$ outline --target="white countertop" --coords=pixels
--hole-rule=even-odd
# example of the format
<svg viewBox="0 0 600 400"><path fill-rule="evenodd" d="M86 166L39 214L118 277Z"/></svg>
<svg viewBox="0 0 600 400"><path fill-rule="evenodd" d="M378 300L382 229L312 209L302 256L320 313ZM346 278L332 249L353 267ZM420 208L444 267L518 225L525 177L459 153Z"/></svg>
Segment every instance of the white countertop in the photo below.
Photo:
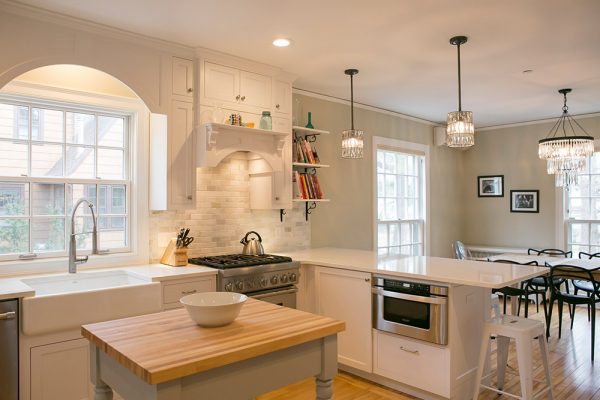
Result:
<svg viewBox="0 0 600 400"><path fill-rule="evenodd" d="M290 256L293 260L308 264L354 270L386 275L434 282L490 288L499 288L517 283L548 272L547 268L542 267L495 263L480 261L460 260L436 257L418 256L413 257L403 256L381 256L372 251L336 248L315 248L306 250L278 254Z"/></svg>
<svg viewBox="0 0 600 400"><path fill-rule="evenodd" d="M80 273L90 273L111 270L125 270L133 272L138 276L151 282L158 282L170 280L216 275L218 270L209 267L197 266L173 267L161 264L144 264L146 265L127 266L97 269L87 269ZM61 273L45 274L27 275L20 277L13 277L0 279L0 300L35 296L35 291L19 279L26 278L57 275L63 275L67 273L66 271Z"/></svg>

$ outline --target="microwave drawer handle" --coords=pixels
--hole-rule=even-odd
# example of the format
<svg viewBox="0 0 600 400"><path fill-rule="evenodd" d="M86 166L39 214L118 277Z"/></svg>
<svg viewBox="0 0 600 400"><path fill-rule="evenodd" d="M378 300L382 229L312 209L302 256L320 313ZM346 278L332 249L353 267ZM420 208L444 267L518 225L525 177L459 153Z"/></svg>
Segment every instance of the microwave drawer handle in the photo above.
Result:
<svg viewBox="0 0 600 400"><path fill-rule="evenodd" d="M419 350L412 350L408 349L403 346L400 346L400 350L402 350L402 351L417 355L419 355Z"/></svg>
<svg viewBox="0 0 600 400"><path fill-rule="evenodd" d="M255 299L258 299L270 297L278 295L292 294L298 292L298 289L295 287L288 289L284 290L280 290L274 289L274 290L259 294L249 296Z"/></svg>
<svg viewBox="0 0 600 400"><path fill-rule="evenodd" d="M443 297L427 297L389 291L387 291L377 287L373 287L371 291L375 294L382 296L395 298L410 301L433 304L439 304L443 305L447 303L447 298Z"/></svg>

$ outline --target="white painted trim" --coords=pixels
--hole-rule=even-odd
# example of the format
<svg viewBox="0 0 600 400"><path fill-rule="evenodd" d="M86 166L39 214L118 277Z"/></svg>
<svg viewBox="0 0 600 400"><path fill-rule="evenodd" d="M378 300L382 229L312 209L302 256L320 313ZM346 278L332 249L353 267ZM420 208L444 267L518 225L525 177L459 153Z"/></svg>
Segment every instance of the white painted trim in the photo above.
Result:
<svg viewBox="0 0 600 400"><path fill-rule="evenodd" d="M486 131L511 128L524 126L541 124L550 123L554 123L558 120L558 116L552 118L537 120L514 123L510 124L494 125L475 129L475 132L482 132ZM578 119L583 119L596 117L600 117L600 111L595 113L583 114L575 115L571 116Z"/></svg>
<svg viewBox="0 0 600 400"><path fill-rule="evenodd" d="M560 249L566 249L566 228L564 208L564 190L560 187L556 187L555 190L555 248Z"/></svg>
<svg viewBox="0 0 600 400"><path fill-rule="evenodd" d="M411 116L394 111L381 108L361 103L354 102L354 107L376 112L383 114L390 115L416 122L422 123L431 126L446 126L439 123ZM293 87L292 90L293 93L324 100L346 105L350 106L350 101L348 100L328 95Z"/></svg>
<svg viewBox="0 0 600 400"><path fill-rule="evenodd" d="M51 87L30 83L24 84L12 82L3 87L0 93L5 98L16 97L42 100L46 103L59 102L63 104L68 103L76 104L78 108L85 109L86 105L95 109L116 110L130 115L130 128L131 136L129 147L132 158L130 165L130 180L135 183L132 187L129 207L130 211L130 242L131 251L127 253L115 253L97 256L90 256L88 263L78 266L78 270L103 267L130 265L147 263L149 259L149 221L148 188L149 120L149 110L141 99L136 99L67 90L55 90ZM20 261L10 261L0 262L0 276L31 273L66 271L67 257L59 257L52 259L47 259Z"/></svg>
<svg viewBox="0 0 600 400"><path fill-rule="evenodd" d="M422 144L404 141L385 137L373 136L372 141L372 148L373 168L372 172L373 182L371 196L373 200L373 249L377 252L377 203L376 199L377 187L377 151L380 146L391 148L396 148L400 151L405 150L424 153L425 159L425 215L424 219L425 223L424 242L424 255L429 255L431 233L430 224L430 146Z"/></svg>

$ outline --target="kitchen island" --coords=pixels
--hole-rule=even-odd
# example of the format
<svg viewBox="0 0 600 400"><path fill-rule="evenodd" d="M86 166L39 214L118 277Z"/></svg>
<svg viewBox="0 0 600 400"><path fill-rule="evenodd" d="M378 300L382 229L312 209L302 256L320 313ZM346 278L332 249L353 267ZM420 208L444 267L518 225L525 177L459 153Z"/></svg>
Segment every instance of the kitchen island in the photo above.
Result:
<svg viewBox="0 0 600 400"><path fill-rule="evenodd" d="M346 321L346 330L338 335L338 360L340 369L417 397L427 399L472 399L484 322L491 314L491 289L511 285L548 272L545 267L527 266L423 256L379 255L374 251L337 248L315 248L284 254L301 263L298 299L299 309ZM446 304L444 313L431 312L424 304L435 303L426 299L400 302L393 301L395 294L381 295L381 289L374 285L383 279L405 286L413 284L422 289L432 287L445 288L445 294L440 300ZM396 331L377 326L382 318L386 321L423 318L417 322L432 323L433 329L419 329L418 325L405 324ZM424 339L421 333L444 330L443 340Z"/></svg>
<svg viewBox="0 0 600 400"><path fill-rule="evenodd" d="M343 331L344 323L337 320L279 306L248 298L237 319L231 325L215 328L204 328L197 326L182 309L82 326L82 335L91 342L91 377L95 386L96 400L112 399L112 388L127 400L175 399L247 399L310 376L316 376L316 399L330 399L332 395L332 380L337 372L337 333Z"/></svg>

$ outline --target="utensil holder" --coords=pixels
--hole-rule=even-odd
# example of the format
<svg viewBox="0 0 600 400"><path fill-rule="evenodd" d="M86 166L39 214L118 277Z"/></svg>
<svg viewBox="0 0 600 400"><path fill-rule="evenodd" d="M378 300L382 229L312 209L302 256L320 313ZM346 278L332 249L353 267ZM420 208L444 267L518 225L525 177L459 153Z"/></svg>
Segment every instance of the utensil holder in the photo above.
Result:
<svg viewBox="0 0 600 400"><path fill-rule="evenodd" d="M188 248L176 248L176 239L174 238L169 241L169 242L159 262L162 264L173 266L186 266L188 263Z"/></svg>

